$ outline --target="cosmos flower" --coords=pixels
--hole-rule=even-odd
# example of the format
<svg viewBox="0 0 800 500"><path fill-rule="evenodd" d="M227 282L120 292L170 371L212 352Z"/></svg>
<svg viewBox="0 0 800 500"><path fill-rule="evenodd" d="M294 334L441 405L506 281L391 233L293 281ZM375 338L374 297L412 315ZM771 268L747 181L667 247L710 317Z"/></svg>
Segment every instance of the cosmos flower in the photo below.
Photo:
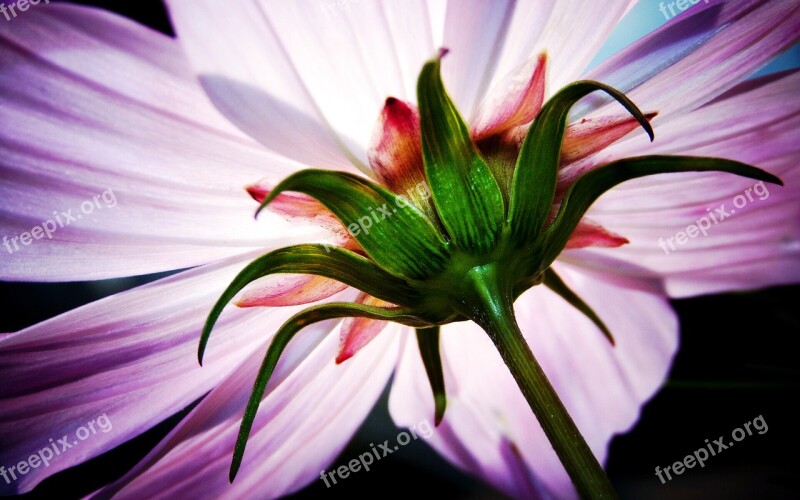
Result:
<svg viewBox="0 0 800 500"><path fill-rule="evenodd" d="M762 1L699 4L589 72L585 68L630 5L620 2L358 2L332 9L312 2L248 3L225 9L217 2L175 0L168 3L177 41L102 11L66 5L46 5L0 27L0 96L3 235L19 235L108 191L116 195L113 209L93 211L26 245L19 237L0 264L0 277L7 280L52 281L87 280L191 269L88 305L0 339L0 465L13 464L102 414L114 427L61 452L49 464L0 482L0 492L27 492L45 477L116 447L201 398L200 402L146 458L98 496L277 496L297 490L321 475L359 426L394 372L390 408L397 425L410 426L434 415L434 398L412 329L365 320L316 323L288 344L265 391L236 482L228 482L228 469L241 418L265 351L279 325L312 301L374 300L323 278L286 275L256 281L219 317L200 368L195 355L204 320L224 289L247 263L275 248L312 241L353 243L333 217L311 198L284 193L256 222L251 213L280 180L310 166L368 176L385 184L409 182L394 166L415 156L413 134L417 118L415 92L419 70L441 46L451 50L441 63L445 87L483 150L513 151L544 101L579 77L604 82L625 92L651 119L658 139L652 144L616 103L588 97L574 109L563 147L558 183L562 191L595 167L633 156L662 154L722 157L757 165L785 182L682 248L667 253L658 244L753 186L753 181L721 173L685 173L634 180L610 191L593 205L553 268L614 334L612 347L594 323L546 287L534 287L515 301L516 321L596 457L603 462L610 437L633 426L640 407L662 384L677 346L677 324L667 298L796 282L800 249L796 73L742 81L799 37L800 7ZM572 484L506 366L483 331L467 321L441 327L441 354L447 397L446 415L428 442L447 459L512 496L575 495Z"/></svg>

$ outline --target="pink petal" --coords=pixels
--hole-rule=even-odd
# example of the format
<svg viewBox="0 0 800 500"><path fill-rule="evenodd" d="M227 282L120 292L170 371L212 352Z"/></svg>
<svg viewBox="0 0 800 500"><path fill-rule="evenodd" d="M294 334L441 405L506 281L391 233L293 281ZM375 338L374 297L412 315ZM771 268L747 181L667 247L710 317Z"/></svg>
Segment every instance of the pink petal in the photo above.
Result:
<svg viewBox="0 0 800 500"><path fill-rule="evenodd" d="M800 84L800 71L743 84L744 89L657 128L657 139L649 149L648 154L682 154L725 157L753 164L778 175L786 186L758 185L755 181L721 173L665 175L628 182L604 195L590 210L589 215L604 227L625 235L631 244L613 250L594 249L563 254L571 261L599 272L660 279L671 296L684 296L732 290L750 289L797 282L800 278L800 204L800 142L797 131L800 126L800 105L796 98L796 90ZM603 159L643 154L638 142L632 139L617 144L602 153ZM735 213L716 223L709 217L723 204L725 213ZM677 243L676 236L691 226L696 226L694 237L685 236L683 244ZM710 225L704 236L697 225Z"/></svg>
<svg viewBox="0 0 800 500"><path fill-rule="evenodd" d="M379 333L385 329L388 323L387 321L374 320L366 318L348 318L343 321L340 333L340 348L336 358L336 363L339 364L351 358L373 340ZM365 305L381 307L390 307L392 304L368 295L362 292L356 299L356 303Z"/></svg>
<svg viewBox="0 0 800 500"><path fill-rule="evenodd" d="M369 161L372 169L379 181L397 193L405 193L409 189L413 190L416 186L425 180L421 147L420 124L418 111L414 105L395 98L388 98L385 103L369 149Z"/></svg>
<svg viewBox="0 0 800 500"><path fill-rule="evenodd" d="M232 485L227 480L234 444L246 402L264 352L255 353L202 401L197 408L136 467L120 480L99 492L98 497L130 498L187 497L273 498L286 495L319 478L321 471L327 470L365 418L384 388L392 372L397 354L396 336L387 334L367 348L363 354L349 363L338 365L333 362L338 343L335 335L326 334L329 329L319 325L310 327L291 342L278 366L257 414L239 474Z"/></svg>
<svg viewBox="0 0 800 500"><path fill-rule="evenodd" d="M627 1L551 0L518 2L510 0L472 0L447 3L442 46L452 50L443 61L443 74L448 90L462 113L470 123L475 123L479 102L489 93L488 101L501 102L507 94L507 81L527 81L540 54L547 53L550 62L548 88L557 89L578 77L600 48L602 44L632 3Z"/></svg>
<svg viewBox="0 0 800 500"><path fill-rule="evenodd" d="M571 287L594 308L614 333L617 345L613 348L592 323L560 298L544 287L535 287L516 302L518 320L534 353L591 447L601 461L605 459L608 443L614 434L628 430L636 421L641 407L664 381L677 346L677 322L666 299L646 292L631 290L588 277L562 265L557 270ZM448 398L448 407L443 421L428 442L445 457L461 468L486 480L509 496L521 498L552 495L558 498L575 497L575 492L565 471L514 381L486 334L471 322L443 327L442 349ZM408 334L390 399L390 410L397 425L407 425L433 416L433 400L415 340Z"/></svg>
<svg viewBox="0 0 800 500"><path fill-rule="evenodd" d="M500 96L499 92L492 94L493 99L484 102L479 110L477 119L472 128L473 139L478 140L531 122L539 112L544 100L545 86L546 54L541 54L536 60L530 75L524 80L511 80L502 84L506 87L506 93Z"/></svg>
<svg viewBox="0 0 800 500"><path fill-rule="evenodd" d="M34 15L19 17L0 30L3 70L0 74L0 123L9 124L0 131L0 231L9 241L0 264L0 278L10 280L86 280L148 273L191 267L280 240L280 228L290 227L276 216L274 226L252 220L252 202L242 188L248 181L265 176L281 177L301 167L269 153L225 121L213 107L194 78L174 40L104 11L62 4L41 5Z"/></svg>
<svg viewBox="0 0 800 500"><path fill-rule="evenodd" d="M443 27L442 39L439 45L450 50L448 54L443 60L442 66L443 77L447 90L460 112L469 123L473 123L479 101L485 93L485 87L495 70L496 59L508 29L508 24L513 17L513 0L496 0L491 2L482 0L468 0L457 3L447 2L445 11L442 18L433 18L432 23Z"/></svg>
<svg viewBox="0 0 800 500"><path fill-rule="evenodd" d="M347 169L352 161L366 172L366 152L375 116L387 95L409 98L414 95L414 82L423 63L435 50L431 37L427 3L404 1L402 7L393 3L371 2L321 4L317 1L269 2L251 2L220 14L218 1L172 0L167 2L178 36L211 98L224 114L249 134L279 153L314 166ZM210 31L220 36L207 37Z"/></svg>
<svg viewBox="0 0 800 500"><path fill-rule="evenodd" d="M697 5L671 20L665 25L614 56L587 74L586 78L602 81L626 92L631 99L639 105L666 115L684 113L705 103L729 89L764 65L775 56L793 44L800 36L800 6L789 2L778 2L763 0L746 0L733 2L714 1Z"/></svg>
<svg viewBox="0 0 800 500"><path fill-rule="evenodd" d="M594 247L615 248L630 243L626 238L608 230L602 226L588 219L583 219L574 230L567 243L566 249L574 249L590 247Z"/></svg>
<svg viewBox="0 0 800 500"><path fill-rule="evenodd" d="M238 307L271 307L306 304L327 298L349 287L341 282L318 276L304 275L278 274L259 279L247 287L234 302Z"/></svg>
<svg viewBox="0 0 800 500"><path fill-rule="evenodd" d="M394 192L406 198L432 219L436 220L435 211L430 200L430 190L426 182L421 146L421 135L418 109L413 105L395 98L387 98L378 125L373 135L368 155L370 166L378 180Z"/></svg>
<svg viewBox="0 0 800 500"><path fill-rule="evenodd" d="M605 116L597 118L585 118L568 126L563 140L561 158L562 164L567 164L581 159L602 150L641 126L632 116ZM649 112L646 116L650 122L658 114Z"/></svg>
<svg viewBox="0 0 800 500"><path fill-rule="evenodd" d="M345 231L340 221L322 203L307 195L295 192L282 192L268 205L267 210L281 215L291 221L297 219L337 231ZM267 178L260 181L246 187L247 193L259 204L263 202L271 191L278 183Z"/></svg>
<svg viewBox="0 0 800 500"><path fill-rule="evenodd" d="M0 338L0 440L0 464L15 464L48 444L49 437L76 436L77 429L104 414L113 426L111 431L96 434L54 458L49 466L34 469L11 484L0 480L0 493L26 492L48 476L105 452L141 433L190 404L214 387L256 349L262 349L270 334L298 308L255 310L227 309L215 329L202 368L197 361L197 349L202 325L213 304L244 263L240 261L195 269L101 300L26 329Z"/></svg>
<svg viewBox="0 0 800 500"><path fill-rule="evenodd" d="M291 216L303 216L312 217L327 209L319 202L313 198L302 193L284 192L277 196L272 203L269 208L274 209L278 212ZM263 179L260 181L246 187L247 193L259 204L263 202L277 183L268 179Z"/></svg>

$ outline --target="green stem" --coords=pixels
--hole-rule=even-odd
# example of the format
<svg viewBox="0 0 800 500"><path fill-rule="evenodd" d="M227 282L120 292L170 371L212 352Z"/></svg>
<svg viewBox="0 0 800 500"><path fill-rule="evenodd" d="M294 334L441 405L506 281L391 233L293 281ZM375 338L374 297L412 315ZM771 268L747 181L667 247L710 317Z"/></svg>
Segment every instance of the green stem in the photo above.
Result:
<svg viewBox="0 0 800 500"><path fill-rule="evenodd" d="M504 289L498 268L494 264L474 269L468 274L472 292L465 304L465 314L478 324L487 332L513 376L582 498L618 498L614 488L535 358L517 325L513 310L513 298L510 291Z"/></svg>

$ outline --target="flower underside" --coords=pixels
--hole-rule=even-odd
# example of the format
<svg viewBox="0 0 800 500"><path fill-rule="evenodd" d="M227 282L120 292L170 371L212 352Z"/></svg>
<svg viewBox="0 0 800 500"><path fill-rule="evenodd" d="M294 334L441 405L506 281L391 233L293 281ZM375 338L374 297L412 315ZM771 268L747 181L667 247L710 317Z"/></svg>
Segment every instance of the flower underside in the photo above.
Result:
<svg viewBox="0 0 800 500"><path fill-rule="evenodd" d="M546 380L535 382L519 373L534 360L518 368L517 357L527 355L508 344L517 331L512 304L525 290L542 283L589 317L613 344L611 332L585 302L573 292L550 267L568 243L590 205L607 190L629 179L670 172L721 171L779 184L781 180L755 167L725 159L677 156L645 156L618 160L585 173L562 192L556 190L569 111L578 100L597 90L607 93L624 107L653 139L653 131L646 115L621 92L595 81L578 81L563 88L544 104L511 157L491 145L491 140L478 145L445 89L440 74L441 55L425 64L418 79L418 130L424 170L419 173L424 189L408 190L384 181L383 185L349 173L310 169L297 172L278 184L264 199L257 214L284 192L299 192L316 199L350 230L356 249L314 244L292 246L272 251L249 264L228 287L209 314L199 345L200 362L214 324L227 304L252 281L277 273L310 274L338 281L388 304L352 303L328 303L308 308L289 319L277 332L265 356L244 415L229 474L232 482L240 465L255 415L267 384L284 348L298 331L313 323L334 318L355 317L391 321L416 328L421 354L434 395L436 424L442 420L446 403L444 380L439 353L439 326L458 321L473 320L492 337L580 492L589 494L602 488L590 479L584 486L567 447L581 444L559 444L558 429L548 429L546 411L535 407L536 392L550 387ZM369 230L359 230L359 221L373 214Z"/></svg>

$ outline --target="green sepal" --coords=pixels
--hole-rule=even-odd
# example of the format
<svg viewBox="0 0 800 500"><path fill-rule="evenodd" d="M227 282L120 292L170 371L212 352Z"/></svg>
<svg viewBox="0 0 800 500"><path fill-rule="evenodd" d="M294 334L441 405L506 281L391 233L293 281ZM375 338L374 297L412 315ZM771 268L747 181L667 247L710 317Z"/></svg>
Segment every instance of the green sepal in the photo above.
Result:
<svg viewBox="0 0 800 500"><path fill-rule="evenodd" d="M442 420L446 407L446 397L445 384L440 352L440 331L439 326L429 328L417 329L416 334L421 356L433 394L435 406L435 425L438 426Z"/></svg>
<svg viewBox="0 0 800 500"><path fill-rule="evenodd" d="M422 147L426 177L431 189L433 201L442 222L456 247L477 255L489 252L499 237L504 217L504 203L501 190L489 167L471 139L467 125L446 92L441 78L440 59L437 58L425 64L419 76L417 89L420 117Z"/></svg>
<svg viewBox="0 0 800 500"><path fill-rule="evenodd" d="M556 293L576 309L586 316L597 326L612 345L616 345L614 339L609 329L589 305L584 302L575 292L568 287L552 268L545 270L543 283L551 290Z"/></svg>
<svg viewBox="0 0 800 500"><path fill-rule="evenodd" d="M448 253L445 241L428 218L408 200L362 177L347 173L313 169L296 172L278 184L260 206L256 215L283 191L294 191L306 194L316 199L328 208L342 223L370 257L387 271L398 276L422 279L439 271L444 267Z"/></svg>
<svg viewBox="0 0 800 500"><path fill-rule="evenodd" d="M565 246L570 236L586 212L598 197L620 183L637 178L656 174L686 172L704 172L717 171L730 173L751 179L783 185L779 178L759 168L736 161L716 158L684 156L666 156L655 155L629 158L613 162L595 169L579 178L566 192L556 217L551 226L547 228L544 234L544 247L542 253L541 265L547 267L558 256Z"/></svg>
<svg viewBox="0 0 800 500"><path fill-rule="evenodd" d="M276 333L270 344L255 381L240 427L235 446L231 467L229 473L229 480L233 481L240 467L246 446L255 417L266 387L282 353L295 334L307 326L325 320L347 317L360 317L372 319L392 321L414 327L427 326L425 322L419 319L400 308L386 308L349 303L329 303L306 309L295 315L285 322Z"/></svg>
<svg viewBox="0 0 800 500"><path fill-rule="evenodd" d="M580 99L595 91L602 90L614 98L637 119L652 140L653 130L646 117L624 94L609 86L593 81L578 81L563 88L544 105L530 128L523 142L514 172L508 219L512 233L512 237L518 244L525 244L532 241L538 236L550 213L554 198L562 144L566 129L569 111Z"/></svg>
<svg viewBox="0 0 800 500"><path fill-rule="evenodd" d="M243 289L253 281L271 274L281 273L318 275L339 281L381 299L395 304L412 306L418 302L418 295L405 281L386 272L369 260L348 250L336 247L327 248L323 245L296 245L273 251L253 261L242 270L227 287L210 312L203 329L198 351L198 358L201 365L206 346L213 327L227 304Z"/></svg>

